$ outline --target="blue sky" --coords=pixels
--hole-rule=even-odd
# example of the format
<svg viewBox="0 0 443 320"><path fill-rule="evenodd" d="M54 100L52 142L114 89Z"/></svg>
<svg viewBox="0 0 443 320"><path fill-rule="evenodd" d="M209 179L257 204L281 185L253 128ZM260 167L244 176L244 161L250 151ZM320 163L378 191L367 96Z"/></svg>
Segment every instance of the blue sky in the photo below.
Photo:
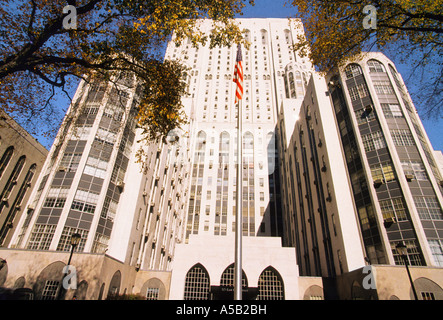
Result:
<svg viewBox="0 0 443 320"><path fill-rule="evenodd" d="M243 18L286 18L290 16L295 16L297 12L296 8L289 6L283 6L288 0L255 0L255 6L247 6L244 11ZM436 150L443 150L443 139L440 138L443 133L442 127L443 119L426 119L422 118L422 121L433 147ZM407 66L402 65L396 61L395 56L393 57L386 54L396 65L397 69L402 75L405 80L408 75ZM52 143L52 141L47 138L36 136L37 140L45 146L49 148ZM60 99L58 102L62 108L67 108L69 102L65 99ZM415 105L420 116L421 114L420 109L421 111L420 105L416 104ZM410 94L414 96L414 88L409 88Z"/></svg>

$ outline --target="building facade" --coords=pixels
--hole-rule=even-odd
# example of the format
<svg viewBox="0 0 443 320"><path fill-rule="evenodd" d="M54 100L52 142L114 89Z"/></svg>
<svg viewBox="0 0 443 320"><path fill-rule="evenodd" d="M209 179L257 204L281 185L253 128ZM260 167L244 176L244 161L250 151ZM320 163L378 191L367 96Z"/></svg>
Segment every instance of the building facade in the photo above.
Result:
<svg viewBox="0 0 443 320"><path fill-rule="evenodd" d="M62 126L45 162L28 202L28 213L21 216L8 248L0 250L0 257L8 262L0 270L0 285L12 288L32 288L36 299L55 299L61 296L63 272L71 249L70 238L75 233L82 236L74 252L71 263L76 268L78 286L64 292L66 299L105 299L124 294L134 294L146 299L232 299L234 270L237 164L237 108L242 107L242 179L243 299L282 299L367 298L386 299L411 297L386 278L404 276L400 258L393 249L399 241L405 241L409 249L408 259L416 268L413 273L426 295L439 296L443 282L441 264L441 178L427 138L402 81L391 61L381 54L374 54L326 78L319 76L308 61L292 51L292 44L304 30L299 19L237 19L250 46L243 49L244 91L239 107L234 104L236 86L233 79L237 47L194 47L186 41L179 46L168 43L165 59L178 59L190 68L184 76L190 95L181 99L190 123L168 134L166 142L141 144L142 133L135 120L139 88L137 81L128 74L118 74L110 81L81 82ZM376 292L361 289L365 265L378 265L377 286L385 291ZM201 20L201 29L208 34L212 27L211 21ZM332 285L334 293L325 295ZM436 287L426 281L431 278Z"/></svg>
<svg viewBox="0 0 443 320"><path fill-rule="evenodd" d="M188 84L193 106L190 131L194 142L191 147L191 177L189 183L189 201L185 213L187 221L184 242L177 246L171 277L171 299L182 299L220 297L220 290L233 285L234 239L236 210L237 120L238 108L234 101L236 87L233 78L237 47L216 47L202 46L195 48L188 42L177 48L172 42L166 52L166 59L180 59L190 67ZM299 19L290 23L284 19L238 19L241 28L250 44L249 48L242 47L242 59L244 75L243 97L239 105L242 109L242 137L243 141L242 168L242 234L245 240L243 265L245 294L255 294L258 299L298 299L300 295L298 289L298 269L294 249L282 247L283 226L281 200L281 188L277 147L276 125L278 104L285 98L285 82L289 82L298 88L312 70L312 65L292 52L293 41L303 30ZM301 71L292 79L282 77L289 62L299 65ZM208 34L212 28L211 21L203 21L201 27ZM295 91L288 93L294 95L303 93ZM283 256L286 262L280 261Z"/></svg>
<svg viewBox="0 0 443 320"><path fill-rule="evenodd" d="M314 275L334 279L337 296L349 298L370 297L369 291L363 290L357 294L355 284L345 284L358 270L362 271L365 265L386 265L385 269L394 274L400 270L392 266L406 264L396 248L399 243L405 243L408 253L406 258L408 265L425 267L416 269L417 274L434 270L431 282L441 280L443 249L441 239L443 221L441 175L433 150L405 86L393 63L381 53L368 53L356 62L349 63L339 71L328 75L326 79L315 74L310 79L305 95L301 98L289 96L282 104L279 113L279 149L282 160L281 165L285 230L285 244L296 247L297 259L301 275ZM382 298L375 293L371 298ZM426 297L431 294L423 288Z"/></svg>
<svg viewBox="0 0 443 320"><path fill-rule="evenodd" d="M36 141L33 137L2 110L0 110L0 193L0 247L7 247L22 215L32 209L26 206L27 201L39 175L48 152L41 144Z"/></svg>
<svg viewBox="0 0 443 320"><path fill-rule="evenodd" d="M329 86L340 133L362 231L367 257L372 264L402 264L402 260L396 252L395 247L400 241L404 241L408 248L408 260L411 265L424 266L442 266L443 257L442 234L443 213L442 206L442 178L429 140L426 134L402 79L392 62L380 53L367 54L357 63L350 63L340 73L329 78Z"/></svg>

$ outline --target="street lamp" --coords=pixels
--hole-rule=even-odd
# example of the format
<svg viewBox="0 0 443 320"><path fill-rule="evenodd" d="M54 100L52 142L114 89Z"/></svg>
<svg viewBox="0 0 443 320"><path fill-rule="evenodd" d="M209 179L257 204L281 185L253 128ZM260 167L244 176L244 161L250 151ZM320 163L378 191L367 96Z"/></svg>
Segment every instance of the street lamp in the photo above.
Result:
<svg viewBox="0 0 443 320"><path fill-rule="evenodd" d="M67 266L68 265L69 266L70 264L74 249L79 243L81 239L81 235L78 233L73 233L71 237L71 251Z"/></svg>
<svg viewBox="0 0 443 320"><path fill-rule="evenodd" d="M408 252L407 251L407 246L403 243L405 242L401 241L396 246L397 253L401 256L405 264L407 272L409 279L413 292L416 301L418 298L414 284L409 270L408 264L408 260L407 256Z"/></svg>

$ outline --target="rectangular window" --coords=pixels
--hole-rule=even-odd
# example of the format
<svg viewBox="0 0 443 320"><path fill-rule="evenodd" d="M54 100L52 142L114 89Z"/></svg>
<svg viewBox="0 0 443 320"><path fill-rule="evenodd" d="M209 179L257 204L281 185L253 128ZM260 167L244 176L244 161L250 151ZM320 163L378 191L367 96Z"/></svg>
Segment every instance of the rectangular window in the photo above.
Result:
<svg viewBox="0 0 443 320"><path fill-rule="evenodd" d="M362 134L362 139L365 151L367 152L380 149L386 147L385 139L384 138L381 131L377 131L369 134L363 135Z"/></svg>
<svg viewBox="0 0 443 320"><path fill-rule="evenodd" d="M371 167L371 173L374 181L378 179L380 179L386 182L391 181L395 179L395 175L393 167L391 162L382 162L384 163L373 165Z"/></svg>
<svg viewBox="0 0 443 320"><path fill-rule="evenodd" d="M396 146L414 146L415 144L414 139L410 130L406 129L395 129L390 131L393 141Z"/></svg>
<svg viewBox="0 0 443 320"><path fill-rule="evenodd" d="M382 213L384 219L394 218L398 221L403 221L408 220L405 203L403 199L404 198L391 198L393 199L381 200L379 202Z"/></svg>
<svg viewBox="0 0 443 320"><path fill-rule="evenodd" d="M62 208L66 202L66 198L69 191L69 188L63 187L51 187L49 190L43 206L44 207L53 208L51 207Z"/></svg>
<svg viewBox="0 0 443 320"><path fill-rule="evenodd" d="M75 172L77 170L82 154L80 153L65 153L62 158L60 162L59 170L71 172Z"/></svg>
<svg viewBox="0 0 443 320"><path fill-rule="evenodd" d="M389 81L374 81L373 84L374 84L374 88L377 94L394 94L394 91Z"/></svg>
<svg viewBox="0 0 443 320"><path fill-rule="evenodd" d="M436 264L438 266L443 267L443 247L440 241L438 240L428 240L429 245Z"/></svg>
<svg viewBox="0 0 443 320"><path fill-rule="evenodd" d="M443 213L438 201L436 197L425 197L415 196L417 197L413 197L415 205L420 217L420 219L431 220L443 220Z"/></svg>
<svg viewBox="0 0 443 320"><path fill-rule="evenodd" d="M369 95L367 87L365 83L361 83L357 85L357 90L360 98L361 98L365 97Z"/></svg>
<svg viewBox="0 0 443 320"><path fill-rule="evenodd" d="M357 89L356 87L353 87L349 88L349 94L352 101L354 101L358 99L359 98L359 94Z"/></svg>
<svg viewBox="0 0 443 320"><path fill-rule="evenodd" d="M45 285L42 292L42 300L56 300L59 287L60 287L60 283L59 281L51 280L47 280L45 283Z"/></svg>
<svg viewBox="0 0 443 320"><path fill-rule="evenodd" d="M399 104L392 104L382 103L381 106L384 114L386 118L399 118L403 117L403 113L402 112Z"/></svg>
<svg viewBox="0 0 443 320"><path fill-rule="evenodd" d="M260 201L264 201L264 192L260 192Z"/></svg>
<svg viewBox="0 0 443 320"><path fill-rule="evenodd" d="M27 249L36 250L48 250L54 234L56 227L56 225L50 225L36 224L34 227L33 231L32 231L30 239L28 243Z"/></svg>
<svg viewBox="0 0 443 320"><path fill-rule="evenodd" d="M75 196L71 206L71 209L90 213L94 213L98 199L99 195L100 194L79 189L78 189Z"/></svg>
<svg viewBox="0 0 443 320"><path fill-rule="evenodd" d="M69 227L64 227L57 247L57 251L70 251L71 249L71 242L70 242L72 234L73 234L77 233L81 235L80 243L76 246L75 251L77 252L81 252L85 249L84 248L88 234L88 232L89 231L80 229Z"/></svg>
<svg viewBox="0 0 443 320"><path fill-rule="evenodd" d="M405 175L412 175L417 180L428 180L427 173L426 175L426 170L423 163L419 161L402 161L401 164Z"/></svg>
<svg viewBox="0 0 443 320"><path fill-rule="evenodd" d="M147 291L147 299L145 300L158 300L159 292L159 288L148 288Z"/></svg>
<svg viewBox="0 0 443 320"><path fill-rule="evenodd" d="M417 244L416 240L406 240L404 242L407 248L407 257L409 265L421 266L423 264L421 256L419 247ZM394 259L396 265L404 265L404 261L402 257L398 254L396 247L398 243L398 241L392 241L391 243L391 247Z"/></svg>

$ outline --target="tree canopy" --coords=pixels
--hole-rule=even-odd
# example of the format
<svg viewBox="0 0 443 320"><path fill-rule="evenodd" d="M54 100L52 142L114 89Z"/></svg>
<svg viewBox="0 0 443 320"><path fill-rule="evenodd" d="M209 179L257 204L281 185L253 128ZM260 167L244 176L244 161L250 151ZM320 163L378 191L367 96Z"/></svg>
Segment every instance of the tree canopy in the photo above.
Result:
<svg viewBox="0 0 443 320"><path fill-rule="evenodd" d="M171 129L180 126L185 120L181 112L181 96L186 93L182 75L185 69L178 61L163 61L163 49L174 31L177 44L188 37L194 45L209 43L210 46L229 45L242 40L240 30L233 20L234 16L241 13L246 1L242 0L14 0L3 0L0 9L0 107L16 118L20 118L30 132L41 130L41 120L52 124L48 131L53 134L60 124L54 121L55 113L62 108L54 105L56 93L69 94L69 87L77 85L79 79L90 81L99 76L109 80L111 75L123 71L134 73L143 85L143 93L139 109L139 123L143 125L149 139L156 139L167 134ZM199 19L214 20L214 29L210 36L205 35L198 29ZM69 16L74 12L65 10L68 5L75 9L76 27L67 29L65 22L72 23Z"/></svg>
<svg viewBox="0 0 443 320"><path fill-rule="evenodd" d="M310 58L320 71L327 72L342 65L345 60L356 58L365 51L376 50L392 54L396 60L411 66L411 74L409 84L415 85L419 82L420 93L417 97L423 105L426 112L439 117L443 111L442 105L443 99L443 0L430 1L424 0L379 0L371 1L335 0L291 0L290 3L298 8L298 13L304 24L306 37L300 37L294 48ZM367 15L362 11L366 5L373 5L376 9L376 29L365 29L362 24Z"/></svg>

